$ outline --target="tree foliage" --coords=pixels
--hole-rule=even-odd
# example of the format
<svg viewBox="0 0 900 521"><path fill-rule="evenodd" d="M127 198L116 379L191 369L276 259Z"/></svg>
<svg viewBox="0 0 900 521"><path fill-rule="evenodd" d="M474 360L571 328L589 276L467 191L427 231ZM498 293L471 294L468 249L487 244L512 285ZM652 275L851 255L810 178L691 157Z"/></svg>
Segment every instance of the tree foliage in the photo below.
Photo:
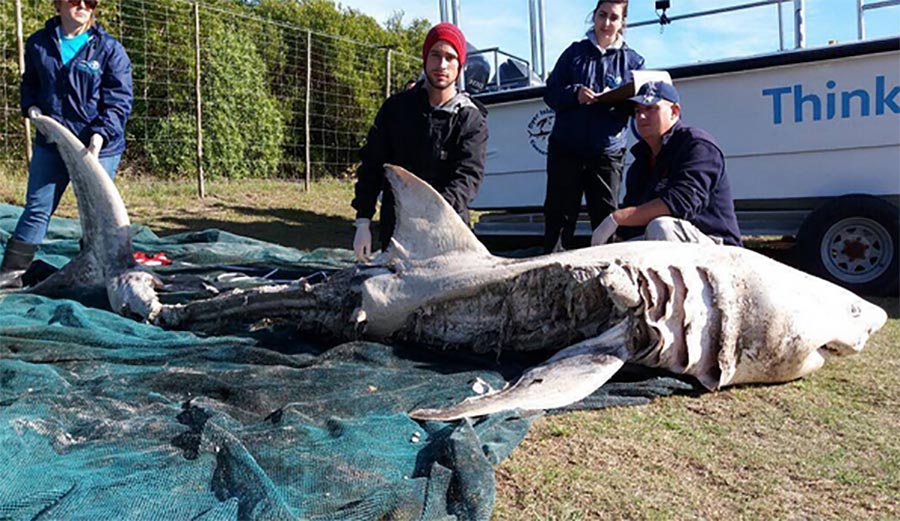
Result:
<svg viewBox="0 0 900 521"><path fill-rule="evenodd" d="M330 166L328 173L337 174L346 169L348 151L358 149L385 94L387 51L392 51L390 83L395 91L408 79L418 76L421 65L416 59L429 24L423 19L404 24L401 12L382 22L330 0L204 0L200 1L200 57L204 166L210 176L239 177L294 176L304 173L307 68L311 67L310 128L328 130L312 133L310 147L313 163ZM135 107L127 128L128 151L125 161L158 176L191 176L196 165L196 80L194 3L186 0L155 0L151 2L104 1L98 14L102 25L124 44L134 65ZM8 115L18 111L18 66L15 62L15 31L3 32L2 94ZM25 34L33 33L54 13L50 1L25 0ZM21 119L7 116L0 123L5 146L21 134ZM15 27L14 2L4 2L0 10L5 27ZM306 62L308 37L312 42L313 63ZM4 146L0 151L5 156L17 147Z"/></svg>
<svg viewBox="0 0 900 521"><path fill-rule="evenodd" d="M285 129L284 122L276 97L270 92L266 82L267 65L256 43L256 36L248 30L233 30L233 25L213 16L201 18L201 45L200 49L204 167L209 175L233 178L268 177L277 173L281 160ZM150 130L153 136L144 146L154 170L179 175L193 171L195 161L196 108L192 111L177 111L169 117L160 119ZM176 83L174 91L166 94L180 99L193 97L180 91L191 91L189 84Z"/></svg>

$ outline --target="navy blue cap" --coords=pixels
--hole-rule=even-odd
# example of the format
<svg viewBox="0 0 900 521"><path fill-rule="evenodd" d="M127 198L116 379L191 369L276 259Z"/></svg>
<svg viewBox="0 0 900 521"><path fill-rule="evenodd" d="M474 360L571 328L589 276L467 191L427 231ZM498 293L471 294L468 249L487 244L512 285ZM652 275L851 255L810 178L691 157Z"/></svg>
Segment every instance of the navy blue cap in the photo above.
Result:
<svg viewBox="0 0 900 521"><path fill-rule="evenodd" d="M652 81L644 84L638 91L636 96L629 98L631 102L647 106L652 106L664 100L673 103L680 103L680 98L676 88L672 84L660 81Z"/></svg>

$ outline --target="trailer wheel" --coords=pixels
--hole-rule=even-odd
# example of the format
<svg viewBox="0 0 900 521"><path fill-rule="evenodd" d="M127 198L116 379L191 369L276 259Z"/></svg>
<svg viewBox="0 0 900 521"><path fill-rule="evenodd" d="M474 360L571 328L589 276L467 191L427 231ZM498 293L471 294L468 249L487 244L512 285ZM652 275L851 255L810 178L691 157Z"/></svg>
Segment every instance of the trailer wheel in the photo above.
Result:
<svg viewBox="0 0 900 521"><path fill-rule="evenodd" d="M868 295L895 295L898 291L900 269L900 208L886 201L869 195L849 195L834 199L816 210L805 220L798 234L798 253L803 268L808 272L836 283L859 294Z"/></svg>

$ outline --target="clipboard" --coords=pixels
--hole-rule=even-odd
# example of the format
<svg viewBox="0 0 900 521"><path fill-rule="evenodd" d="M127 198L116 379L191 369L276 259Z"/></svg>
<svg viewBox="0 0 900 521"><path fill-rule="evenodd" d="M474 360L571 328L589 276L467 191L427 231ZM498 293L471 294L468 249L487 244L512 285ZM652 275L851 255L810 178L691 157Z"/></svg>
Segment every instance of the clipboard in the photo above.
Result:
<svg viewBox="0 0 900 521"><path fill-rule="evenodd" d="M669 84L673 83L671 78L668 72L663 70L634 70L632 73L632 81L604 93L594 99L594 103L599 103L612 104L621 103L636 95L636 94L644 84L653 81L661 81Z"/></svg>

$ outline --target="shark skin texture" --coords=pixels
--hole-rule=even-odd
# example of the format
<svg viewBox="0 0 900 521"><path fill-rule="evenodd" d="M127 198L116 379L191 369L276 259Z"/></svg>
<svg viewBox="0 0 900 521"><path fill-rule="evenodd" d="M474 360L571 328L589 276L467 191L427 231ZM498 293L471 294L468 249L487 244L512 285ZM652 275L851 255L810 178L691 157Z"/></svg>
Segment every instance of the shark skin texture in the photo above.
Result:
<svg viewBox="0 0 900 521"><path fill-rule="evenodd" d="M555 352L547 361L526 371L516 382L445 408L412 410L409 415L415 419L448 421L513 409L538 410L567 406L590 395L628 362L694 377L711 391L738 384L787 382L815 372L829 357L856 354L887 319L885 311L844 289L743 248L657 242L618 243L524 259L508 259L492 255L440 195L424 181L400 167L384 165L396 200L397 226L391 245L368 264L342 270L313 285L303 279L291 283L230 292L185 304L161 304L157 296L158 282L150 273L133 265L126 207L114 186L81 144L62 127L41 120L35 125L59 146L73 181L84 230L86 250L58 273L31 290L47 295L62 294L61 287L75 279L82 287L105 288L113 311L170 329L182 329L210 335L241 331L258 321L287 323L299 331L339 341L358 339L405 343L432 349L464 349L487 354L505 350Z"/></svg>

